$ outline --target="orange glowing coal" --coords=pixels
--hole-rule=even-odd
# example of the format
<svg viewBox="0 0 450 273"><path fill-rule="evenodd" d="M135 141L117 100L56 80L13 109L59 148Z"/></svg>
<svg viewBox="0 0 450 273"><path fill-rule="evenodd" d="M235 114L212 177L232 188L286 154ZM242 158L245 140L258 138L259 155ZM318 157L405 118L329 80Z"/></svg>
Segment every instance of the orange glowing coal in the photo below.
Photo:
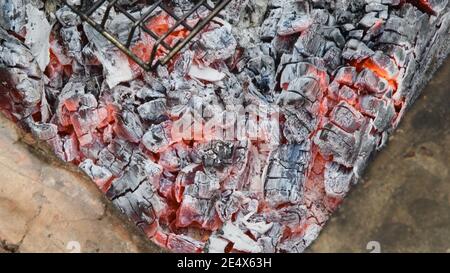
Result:
<svg viewBox="0 0 450 273"><path fill-rule="evenodd" d="M370 70L375 73L378 77L385 79L395 92L397 89L397 81L396 77L390 77L387 72L384 68L379 66L375 63L373 61L370 57L360 62L351 62L352 66L356 67L357 71L359 72L365 68L366 68Z"/></svg>
<svg viewBox="0 0 450 273"><path fill-rule="evenodd" d="M175 24L175 19L168 15L163 13L154 17L153 17L147 22L145 26L154 33L160 37L164 36ZM143 35L143 39L138 42L133 46L132 45L131 51L138 57L145 62L150 61L150 57L154 46L155 40L149 34L145 33ZM165 43L172 47L176 44L176 42L186 37L190 32L181 26L176 29L169 34L164 40ZM156 57L160 57L166 55L166 50L163 46L158 46L156 53ZM133 60L129 59L130 65L133 71L139 70L139 67Z"/></svg>

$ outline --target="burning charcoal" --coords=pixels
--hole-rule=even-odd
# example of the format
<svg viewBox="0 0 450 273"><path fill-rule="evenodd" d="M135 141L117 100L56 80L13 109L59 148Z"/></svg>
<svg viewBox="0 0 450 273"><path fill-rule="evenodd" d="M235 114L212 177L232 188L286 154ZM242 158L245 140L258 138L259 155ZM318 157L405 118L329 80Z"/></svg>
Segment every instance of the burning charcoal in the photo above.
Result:
<svg viewBox="0 0 450 273"><path fill-rule="evenodd" d="M388 45L383 45L380 47L384 53L389 55L400 68L403 67L404 67L406 60L407 55L406 51L403 47L395 45L390 44L392 45L386 44Z"/></svg>
<svg viewBox="0 0 450 273"><path fill-rule="evenodd" d="M223 26L212 31L207 32L202 35L199 41L202 51L202 59L205 63L207 65L216 61L228 59L230 57L234 54L237 44L236 40L233 35L229 26Z"/></svg>
<svg viewBox="0 0 450 273"><path fill-rule="evenodd" d="M321 228L320 227L319 225L315 224L310 224L306 229L303 235L294 235L295 239L293 238L288 239L283 242L279 245L279 250L282 252L294 253L303 252L317 237Z"/></svg>
<svg viewBox="0 0 450 273"><path fill-rule="evenodd" d="M364 30L360 29L355 29L357 30L353 30L349 32L348 36L351 38L353 38L357 40L362 40L364 35ZM349 56L350 56L350 52L349 54L346 55Z"/></svg>
<svg viewBox="0 0 450 273"><path fill-rule="evenodd" d="M113 128L116 134L131 142L136 143L140 142L143 135L143 127L141 122L137 114L133 112L124 109L121 113L116 116L116 126Z"/></svg>
<svg viewBox="0 0 450 273"><path fill-rule="evenodd" d="M49 55L50 43L49 45L51 27L46 18L45 13L41 11L30 3L25 7L27 15L27 23L25 26L26 31L25 44L29 47L31 52L35 58L41 70L44 71L46 66L50 61L50 53Z"/></svg>
<svg viewBox="0 0 450 273"><path fill-rule="evenodd" d="M81 60L82 43L81 39L81 35L77 28L75 27L68 27L66 28L62 28L61 31L61 36L63 40L65 48L67 49L67 53L69 57L76 58L77 60Z"/></svg>
<svg viewBox="0 0 450 273"><path fill-rule="evenodd" d="M303 197L303 185L305 177L304 177L308 162L307 156L308 154L308 147L304 144L294 144L290 145L283 145L273 152L269 160L269 164L267 168L264 189L266 199L271 206L275 207L287 203L297 203L301 201Z"/></svg>
<svg viewBox="0 0 450 273"><path fill-rule="evenodd" d="M122 140L114 139L112 143L111 143L106 147L101 150L98 155L98 160L97 164L103 166L107 168L111 171L113 175L118 176L122 173L123 169L129 164L131 156L133 152L133 146L130 144Z"/></svg>
<svg viewBox="0 0 450 273"><path fill-rule="evenodd" d="M164 99L157 99L149 102L147 102L141 105L137 108L139 115L143 120L153 121L154 122L159 120L165 115L166 111L166 100Z"/></svg>
<svg viewBox="0 0 450 273"><path fill-rule="evenodd" d="M384 100L380 99L370 96L364 96L360 98L360 106L362 112L375 118L374 122L375 128L381 131L385 129L389 124L392 120L395 114L394 106L392 102L387 102Z"/></svg>
<svg viewBox="0 0 450 273"><path fill-rule="evenodd" d="M58 4L35 0L0 0L3 9L0 13L0 110L35 137L47 143L59 159L76 164L95 182L117 208L159 246L177 252L302 252L312 242L352 185L357 183L373 154L383 146L407 109L418 96L424 84L449 52L448 36L450 7L447 0L420 1L382 0L318 0L310 1L288 0L234 0L220 13L222 18L213 19L200 30L198 38L191 40L164 65L160 63L150 71L145 71L87 23L82 24L80 18L63 3ZM140 18L152 7L149 1L118 0L105 17L108 1L104 2L89 16L121 42L126 42L133 22L125 12L136 19ZM178 20L157 7L145 24L160 37ZM147 60L154 39L138 28L130 37L130 50ZM198 1L176 0L166 7L180 18ZM192 32L181 23L164 41L172 46ZM204 5L185 20L191 27L200 26L209 11ZM160 45L155 52L158 59L174 52ZM81 0L69 0L69 4L81 9ZM209 1L217 5L228 1Z"/></svg>
<svg viewBox="0 0 450 273"><path fill-rule="evenodd" d="M369 59L371 60L373 65L379 70L383 77L387 79L393 79L398 75L399 71L397 64L388 56L384 54L380 51L376 51L375 54Z"/></svg>
<svg viewBox="0 0 450 273"><path fill-rule="evenodd" d="M124 170L122 176L112 181L112 185L107 194L108 198L113 198L126 192L129 191L133 192L144 182L158 181L162 172L162 168L158 165L150 160L145 158L145 156L138 154L133 154L131 157L131 162L139 164L132 164Z"/></svg>
<svg viewBox="0 0 450 273"><path fill-rule="evenodd" d="M390 88L390 87L387 81L383 78L378 77L372 70L368 69L364 69L363 71L359 73L357 79L355 83L355 86L361 90L365 90L375 94L377 95L381 95L387 92Z"/></svg>
<svg viewBox="0 0 450 273"><path fill-rule="evenodd" d="M106 190L107 184L111 179L113 177L111 172L106 168L101 166L96 165L91 159L87 159L80 163L79 167L96 183L99 188Z"/></svg>
<svg viewBox="0 0 450 273"><path fill-rule="evenodd" d="M339 69L336 74L334 80L341 84L349 85L353 85L354 81L355 82L357 74L356 69L356 68L351 66L347 66Z"/></svg>
<svg viewBox="0 0 450 273"><path fill-rule="evenodd" d="M322 56L325 51L326 41L324 37L318 33L313 29L308 29L308 30L301 34L296 43L295 44L296 52L300 53L307 56Z"/></svg>
<svg viewBox="0 0 450 273"><path fill-rule="evenodd" d="M0 27L0 57L0 98L4 101L6 106L13 114L15 118L20 119L29 115L35 106L39 103L44 92L44 86L43 75L34 57L28 48L17 39L9 34Z"/></svg>
<svg viewBox="0 0 450 273"><path fill-rule="evenodd" d="M208 145L203 153L202 160L205 167L213 167L219 169L223 168L227 165L231 164L232 162L233 151L234 147L233 148L233 143L229 142L217 141L213 141Z"/></svg>
<svg viewBox="0 0 450 273"><path fill-rule="evenodd" d="M82 146L92 143L93 139L92 133L99 127L103 120L105 120L107 116L106 110L102 108L98 109L82 109L75 113L71 115L70 119L76 133L79 139L81 147Z"/></svg>
<svg viewBox="0 0 450 273"><path fill-rule="evenodd" d="M218 193L220 186L218 178L214 176L208 175L198 170L195 174L194 183L186 186L180 206L176 224L181 227L185 227L193 222L197 222L205 228L211 230L217 229L218 221L214 206L214 198Z"/></svg>
<svg viewBox="0 0 450 273"><path fill-rule="evenodd" d="M334 71L341 63L341 51L338 47L332 46L331 48L327 50L323 57L323 61L324 61L328 71Z"/></svg>
<svg viewBox="0 0 450 273"><path fill-rule="evenodd" d="M291 81L297 78L304 76L311 78L316 79L319 88L321 89L328 85L329 79L328 74L324 71L309 63L305 62L300 62L296 63L291 63L286 65L281 75L280 84L281 88L287 89Z"/></svg>
<svg viewBox="0 0 450 273"><path fill-rule="evenodd" d="M63 139L62 137L64 156L65 154L64 160L67 162L71 162L78 161L79 159L80 153L78 145L78 140L75 134L73 132L71 135L65 136Z"/></svg>
<svg viewBox="0 0 450 273"><path fill-rule="evenodd" d="M32 133L39 139L42 140L48 140L57 137L57 126L53 124L43 123L34 123L32 127L31 128Z"/></svg>
<svg viewBox="0 0 450 273"><path fill-rule="evenodd" d="M365 14L363 18L359 21L359 25L360 25L365 28L369 28L371 27L381 19L377 18L377 12L371 12L366 14Z"/></svg>
<svg viewBox="0 0 450 273"><path fill-rule="evenodd" d="M282 12L281 17L278 23L277 33L282 36L286 35L290 35L295 33L300 32L308 28L312 24L312 20L308 13L308 3L297 3L294 1L286 1L282 8Z"/></svg>
<svg viewBox="0 0 450 273"><path fill-rule="evenodd" d="M343 51L342 56L344 58L350 61L354 60L357 61L361 61L366 58L371 56L375 53L363 43L355 39L350 39L346 44Z"/></svg>
<svg viewBox="0 0 450 273"><path fill-rule="evenodd" d="M204 247L204 243L193 239L187 236L182 235L170 234L169 235L167 241L167 248L175 252L188 253L198 253L202 251Z"/></svg>
<svg viewBox="0 0 450 273"><path fill-rule="evenodd" d="M247 235L237 226L230 222L226 222L222 228L222 234L219 236L233 243L233 248L239 251L254 253L262 252L262 247L256 242Z"/></svg>
<svg viewBox="0 0 450 273"><path fill-rule="evenodd" d="M261 39L272 39L276 36L277 32L277 25L282 15L282 10L281 8L277 8L275 9L271 9L269 14L267 18L264 21L261 27L260 32Z"/></svg>
<svg viewBox="0 0 450 273"><path fill-rule="evenodd" d="M159 164L169 171L176 171L180 170L181 162L180 164L180 159L177 154L176 150L172 147L168 147L168 148L164 150L160 153L160 157L158 163Z"/></svg>
<svg viewBox="0 0 450 273"><path fill-rule="evenodd" d="M157 125L152 125L147 132L143 135L142 140L142 144L150 151L156 153L160 152L167 148L172 142L171 137L171 122L167 121Z"/></svg>
<svg viewBox="0 0 450 273"><path fill-rule="evenodd" d="M349 133L353 133L360 128L364 121L363 116L354 108L346 102L342 102L335 106L330 115L330 120L335 124Z"/></svg>
<svg viewBox="0 0 450 273"><path fill-rule="evenodd" d="M206 252L211 253L223 253L229 243L229 241L221 238L217 236L213 235L209 237L207 246L205 248Z"/></svg>
<svg viewBox="0 0 450 273"><path fill-rule="evenodd" d="M289 35L306 30L312 23L312 22L311 18L307 15L305 14L301 15L297 15L294 13L290 13L292 14L283 14L278 23L278 25L277 34L283 36Z"/></svg>
<svg viewBox="0 0 450 273"><path fill-rule="evenodd" d="M14 0L0 0L0 5L2 9L0 13L0 26L5 29L12 31L16 33L23 33L23 27L25 26L27 18L26 9L25 7L31 3L31 0L24 0L20 1Z"/></svg>
<svg viewBox="0 0 450 273"><path fill-rule="evenodd" d="M349 189L352 177L352 173L339 164L332 162L327 162L325 169L324 180L325 186L325 190L327 195L333 197L338 197L343 198Z"/></svg>
<svg viewBox="0 0 450 273"><path fill-rule="evenodd" d="M138 227L142 229L145 234L150 237L154 235L158 222L157 220L160 213L167 210L167 205L159 195L157 194L149 183L145 181L141 183L138 187L131 191L127 191L122 195L115 197L113 201L114 205L116 205L120 211L129 217Z"/></svg>
<svg viewBox="0 0 450 273"><path fill-rule="evenodd" d="M231 220L231 217L238 211L243 200L243 198L237 191L233 191L229 190L224 192L223 193L220 198L215 204L215 208L221 221L224 222Z"/></svg>
<svg viewBox="0 0 450 273"><path fill-rule="evenodd" d="M355 91L351 88L347 86L343 86L338 92L338 97L342 100L343 100L352 105L355 105L357 101L358 97L358 96Z"/></svg>
<svg viewBox="0 0 450 273"><path fill-rule="evenodd" d="M71 10L68 6L64 6L57 10L55 14L58 20L62 25L66 27L70 27L77 26L81 24L81 21L78 15Z"/></svg>
<svg viewBox="0 0 450 273"><path fill-rule="evenodd" d="M217 82L223 79L226 75L223 73L217 70L210 67L201 67L197 65L193 64L194 65L191 65L188 73L190 77L210 82Z"/></svg>
<svg viewBox="0 0 450 273"><path fill-rule="evenodd" d="M275 85L275 62L273 58L262 53L261 52L260 56L254 57L249 60L246 64L246 67L252 75L251 76L255 85L256 85L261 92L265 93L273 89Z"/></svg>
<svg viewBox="0 0 450 273"><path fill-rule="evenodd" d="M379 41L380 43L387 44L393 44L402 46L407 48L411 48L411 38L409 38L414 36L410 35L410 37L402 35L395 31L391 30L385 30L381 35ZM415 34L415 32L411 32L407 34Z"/></svg>
<svg viewBox="0 0 450 273"><path fill-rule="evenodd" d="M314 143L320 148L320 151L325 157L332 156L336 162L340 163L346 166L351 166L354 155L355 146L357 145L357 141L353 135L346 132L340 128L330 123L323 126L316 135L314 139Z"/></svg>
<svg viewBox="0 0 450 273"><path fill-rule="evenodd" d="M84 23L84 31L89 40L93 45L95 49L94 53L102 65L103 65L106 76L106 81L111 89L121 82L130 81L133 77L132 71L128 60L126 56L117 49L113 48L109 42L95 30L90 26Z"/></svg>
<svg viewBox="0 0 450 273"><path fill-rule="evenodd" d="M220 220L216 215L212 200L204 199L197 198L187 194L183 196L183 200L179 207L177 221L177 226L181 227L185 227L195 223L199 224L203 229L210 230L217 230L220 224Z"/></svg>
<svg viewBox="0 0 450 273"><path fill-rule="evenodd" d="M283 133L289 143L302 143L307 139L309 135L314 129L316 125L317 121L311 114L304 109L300 108L299 110L291 112L286 109L284 114L286 119L284 124Z"/></svg>

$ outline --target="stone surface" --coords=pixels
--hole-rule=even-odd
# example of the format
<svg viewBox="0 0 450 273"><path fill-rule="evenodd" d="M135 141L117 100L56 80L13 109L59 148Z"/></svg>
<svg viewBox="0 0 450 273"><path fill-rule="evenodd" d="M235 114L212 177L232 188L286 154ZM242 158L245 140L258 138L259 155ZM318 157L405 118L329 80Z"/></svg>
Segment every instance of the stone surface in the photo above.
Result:
<svg viewBox="0 0 450 273"><path fill-rule="evenodd" d="M4 117L0 115L0 252L141 252L156 251L156 249L137 232L133 232L131 227L125 226L125 222L117 216L115 211L107 205L106 200L94 184L77 172L63 168L60 164L39 154L24 143L30 141L22 138L15 125Z"/></svg>

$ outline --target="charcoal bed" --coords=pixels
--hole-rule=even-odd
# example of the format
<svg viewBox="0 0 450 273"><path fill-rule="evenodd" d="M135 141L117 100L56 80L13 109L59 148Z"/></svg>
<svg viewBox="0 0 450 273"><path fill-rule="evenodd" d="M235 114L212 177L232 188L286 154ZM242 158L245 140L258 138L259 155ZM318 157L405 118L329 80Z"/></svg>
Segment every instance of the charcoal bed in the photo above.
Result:
<svg viewBox="0 0 450 273"><path fill-rule="evenodd" d="M443 0L330 0L134 1L122 0L116 1L0 0L0 108L5 115L50 147L60 160L76 165L87 174L112 203L152 241L163 248L176 252L302 252L314 241L332 213L341 203L352 185L357 184L372 156L386 144L389 136L449 52L449 3Z"/></svg>

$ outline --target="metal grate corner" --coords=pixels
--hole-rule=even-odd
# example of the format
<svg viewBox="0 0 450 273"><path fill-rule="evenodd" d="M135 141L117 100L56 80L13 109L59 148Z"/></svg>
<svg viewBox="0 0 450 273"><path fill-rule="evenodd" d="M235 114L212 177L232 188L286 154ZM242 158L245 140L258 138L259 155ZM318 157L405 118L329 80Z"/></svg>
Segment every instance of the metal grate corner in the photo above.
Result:
<svg viewBox="0 0 450 273"><path fill-rule="evenodd" d="M145 1L143 2L150 2L148 9L140 18L136 18L121 5L119 0L81 0L81 5L77 6L72 6L68 0L61 0L65 5L69 6L71 10L80 16L81 20L85 21L145 70L148 71L153 69L159 65L165 65L205 27L215 17L233 0L220 0L215 4L210 4L208 0L197 0L191 9L178 16L171 10L164 0ZM132 23L126 42L122 42L105 28L110 14L113 9L117 12L121 13L127 17ZM135 34L138 29L146 33L156 41L152 44L149 61L140 57L132 51L132 40ZM159 9L174 20L174 24L163 34L159 35L153 31L147 25L150 20L154 17L154 12ZM187 31L187 36L178 40L175 44L171 45L165 41L168 37L181 28ZM197 23L193 26L189 25L187 18L199 11L202 7L207 11L207 15L199 19ZM96 22L91 16L104 5L106 5L106 9L103 14L101 22ZM129 6L134 5L143 1L139 0L134 0ZM164 49L164 55L157 54L158 49Z"/></svg>

